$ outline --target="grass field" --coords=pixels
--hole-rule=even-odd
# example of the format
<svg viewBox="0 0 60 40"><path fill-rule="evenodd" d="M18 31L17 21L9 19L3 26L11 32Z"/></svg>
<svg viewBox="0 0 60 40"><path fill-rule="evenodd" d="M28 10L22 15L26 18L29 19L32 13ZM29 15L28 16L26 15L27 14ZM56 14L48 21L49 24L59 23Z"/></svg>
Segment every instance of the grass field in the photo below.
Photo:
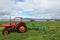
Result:
<svg viewBox="0 0 60 40"><path fill-rule="evenodd" d="M33 23L41 25L38 27L41 27L37 30L30 30L28 29L26 33L22 33L12 32L8 35L2 35L2 30L4 29L0 29L0 35L0 40L60 40L60 21L36 21ZM10 23L8 22L0 21L0 28L2 27L2 24L6 23ZM45 25L47 27L44 29L40 26L42 26ZM24 22L27 24L32 24L29 22ZM28 27L29 27L29 26L28 25Z"/></svg>

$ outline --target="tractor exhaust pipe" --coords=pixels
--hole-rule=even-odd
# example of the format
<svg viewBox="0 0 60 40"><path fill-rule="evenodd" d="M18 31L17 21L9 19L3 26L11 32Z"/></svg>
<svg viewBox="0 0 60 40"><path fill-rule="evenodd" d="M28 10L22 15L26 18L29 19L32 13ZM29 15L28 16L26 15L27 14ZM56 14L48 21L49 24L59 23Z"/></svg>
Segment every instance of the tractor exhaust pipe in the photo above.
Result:
<svg viewBox="0 0 60 40"><path fill-rule="evenodd" d="M10 17L10 26L11 24L11 15Z"/></svg>

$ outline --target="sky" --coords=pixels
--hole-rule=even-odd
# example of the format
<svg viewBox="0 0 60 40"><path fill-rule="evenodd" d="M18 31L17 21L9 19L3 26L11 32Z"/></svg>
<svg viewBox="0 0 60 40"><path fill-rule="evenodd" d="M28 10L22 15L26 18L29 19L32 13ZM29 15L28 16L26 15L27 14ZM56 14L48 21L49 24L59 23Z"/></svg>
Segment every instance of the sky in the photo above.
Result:
<svg viewBox="0 0 60 40"><path fill-rule="evenodd" d="M27 18L31 18L44 19L60 19L60 0L0 0L0 19L3 19L7 18L8 19L10 15L12 18L16 17L20 17Z"/></svg>

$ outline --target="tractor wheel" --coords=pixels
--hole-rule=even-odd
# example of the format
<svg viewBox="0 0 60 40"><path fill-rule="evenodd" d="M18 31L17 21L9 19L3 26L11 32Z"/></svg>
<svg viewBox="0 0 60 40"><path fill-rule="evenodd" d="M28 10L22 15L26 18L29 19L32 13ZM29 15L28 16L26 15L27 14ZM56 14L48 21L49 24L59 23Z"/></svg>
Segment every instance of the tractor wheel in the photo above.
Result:
<svg viewBox="0 0 60 40"><path fill-rule="evenodd" d="M19 34L20 33L22 33L26 32L26 27L24 26L20 26L18 29Z"/></svg>
<svg viewBox="0 0 60 40"><path fill-rule="evenodd" d="M4 35L8 35L10 32L8 30L4 29L2 33Z"/></svg>

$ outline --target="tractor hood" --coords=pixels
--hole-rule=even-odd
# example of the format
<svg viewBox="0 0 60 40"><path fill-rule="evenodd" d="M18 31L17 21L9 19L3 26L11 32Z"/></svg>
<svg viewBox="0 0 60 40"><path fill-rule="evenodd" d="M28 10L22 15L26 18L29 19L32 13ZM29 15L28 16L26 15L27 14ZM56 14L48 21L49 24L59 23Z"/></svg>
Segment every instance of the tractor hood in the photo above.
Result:
<svg viewBox="0 0 60 40"><path fill-rule="evenodd" d="M3 24L3 27L14 26L15 26L15 24L11 24L7 23L8 24Z"/></svg>

